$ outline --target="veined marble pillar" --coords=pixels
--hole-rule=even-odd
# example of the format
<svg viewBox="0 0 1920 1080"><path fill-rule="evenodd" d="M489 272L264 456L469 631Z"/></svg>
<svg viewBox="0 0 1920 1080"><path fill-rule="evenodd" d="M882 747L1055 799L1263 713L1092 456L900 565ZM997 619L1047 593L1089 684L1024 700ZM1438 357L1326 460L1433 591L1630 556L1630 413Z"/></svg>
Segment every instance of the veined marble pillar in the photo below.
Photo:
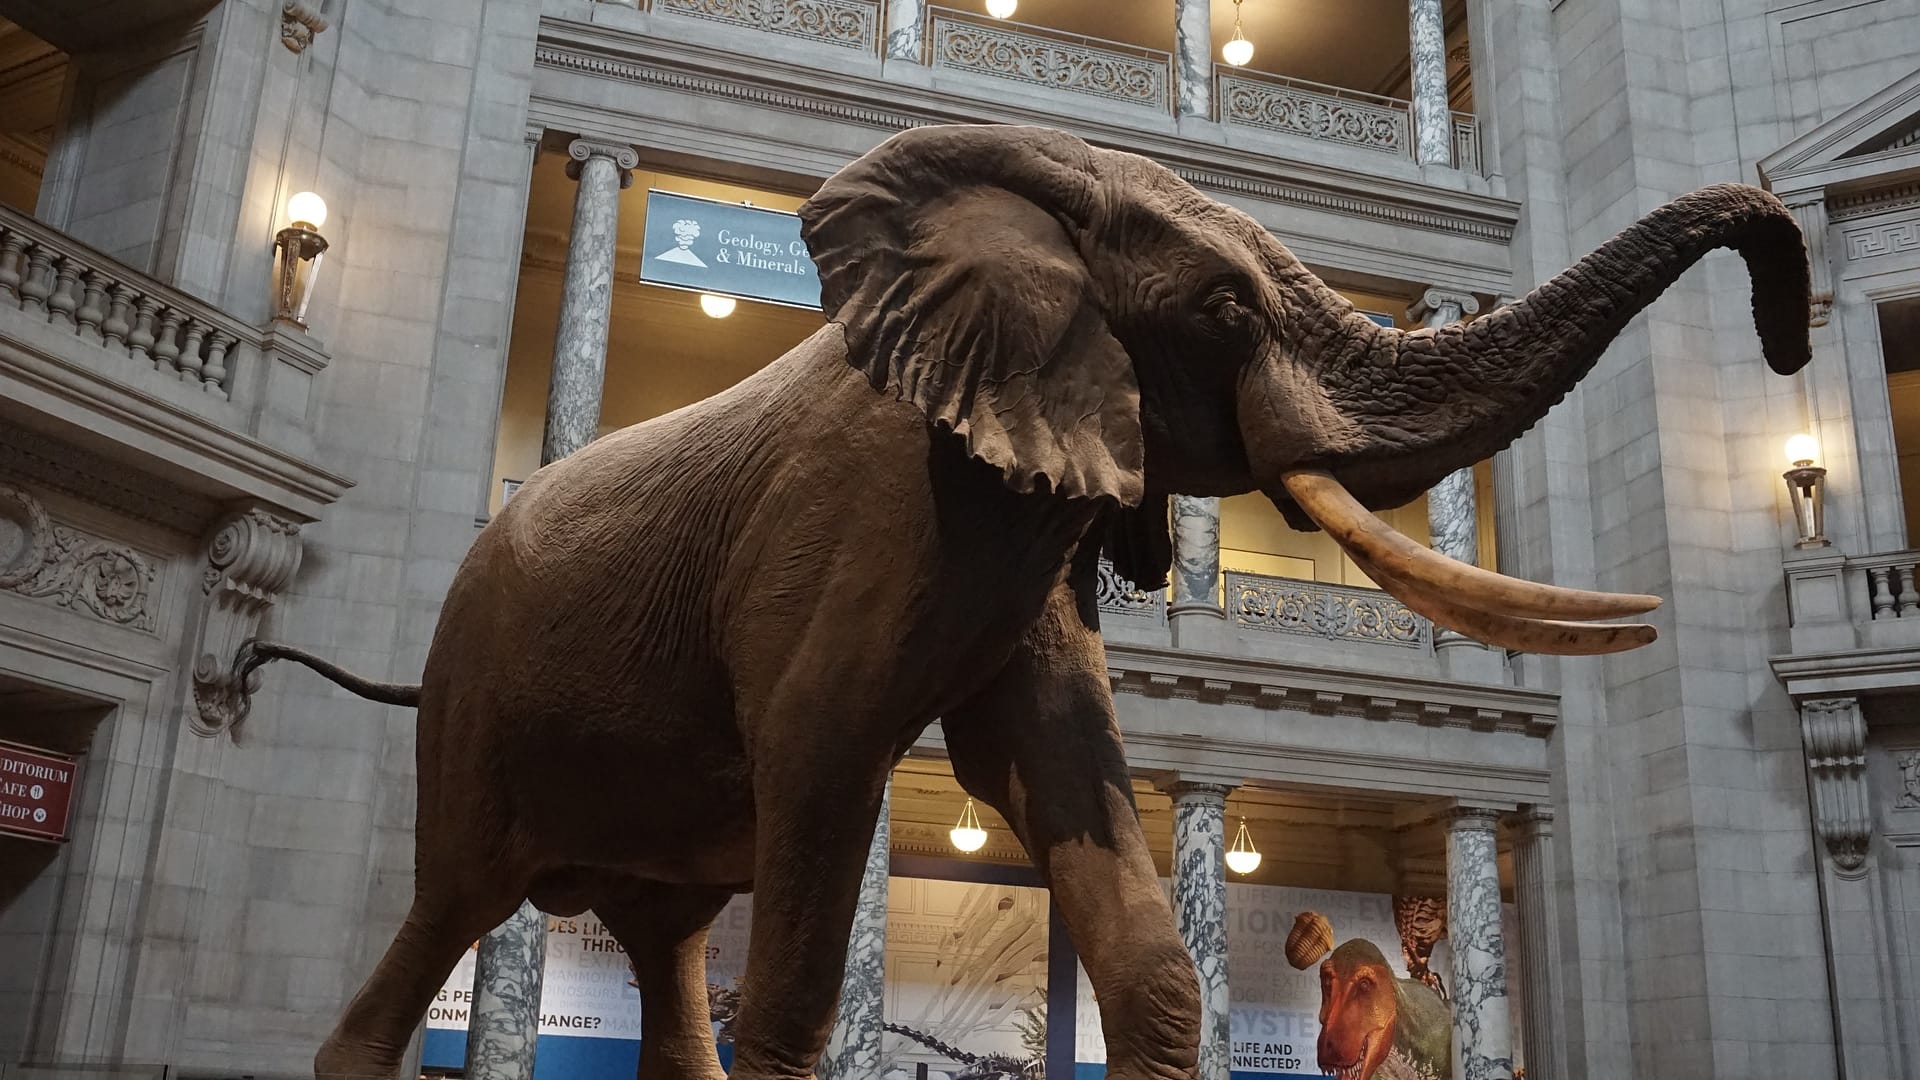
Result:
<svg viewBox="0 0 1920 1080"><path fill-rule="evenodd" d="M926 20L926 0L888 0L886 11L885 59L923 63L924 39Z"/></svg>
<svg viewBox="0 0 1920 1080"><path fill-rule="evenodd" d="M481 940L476 959L474 989L467 1036L465 1074L471 1080L532 1080L546 945L546 918L529 902L524 902L508 920Z"/></svg>
<svg viewBox="0 0 1920 1080"><path fill-rule="evenodd" d="M1175 86L1177 115L1211 119L1212 79L1211 13L1210 0L1175 0L1176 31Z"/></svg>
<svg viewBox="0 0 1920 1080"><path fill-rule="evenodd" d="M1214 497L1173 496L1171 503L1174 554L1172 580L1173 596L1169 614L1175 616L1191 613L1224 618L1219 598L1220 548L1220 516L1219 499Z"/></svg>
<svg viewBox="0 0 1920 1080"><path fill-rule="evenodd" d="M1423 164L1452 165L1452 123L1447 87L1445 33L1442 14L1443 0L1410 0L1410 61L1417 160Z"/></svg>
<svg viewBox="0 0 1920 1080"><path fill-rule="evenodd" d="M1433 550L1463 562L1477 565L1479 560L1477 502L1473 472L1469 466L1449 474L1428 491L1428 517ZM1440 328L1479 312L1479 301L1469 293L1430 287L1408 311L1409 318L1430 328ZM1444 647L1475 644L1453 630L1438 629L1435 636L1435 646Z"/></svg>
<svg viewBox="0 0 1920 1080"><path fill-rule="evenodd" d="M1225 822L1225 800L1231 788L1222 784L1178 781L1165 787L1173 801L1173 904L1179 928L1197 969L1202 1007L1198 1078L1202 1080L1228 1080L1230 1061L1230 1009L1226 931Z"/></svg>
<svg viewBox="0 0 1920 1080"><path fill-rule="evenodd" d="M890 859L889 786L883 797L861 882L837 1013L826 1050L815 1073L822 1080L864 1080L881 1075L882 1038L884 1033L884 972Z"/></svg>
<svg viewBox="0 0 1920 1080"><path fill-rule="evenodd" d="M1448 932L1452 963L1451 1000L1454 1012L1454 1080L1512 1080L1513 1065L1497 854L1497 811L1473 807L1456 807L1447 821Z"/></svg>
<svg viewBox="0 0 1920 1080"><path fill-rule="evenodd" d="M1554 895L1553 808L1538 804L1526 807L1508 819L1513 835L1513 854L1515 870L1519 969L1525 974L1521 984L1523 1001L1521 1022L1528 1080L1563 1080L1565 1073L1565 1050L1559 1025L1558 1004L1561 998L1560 960L1553 908Z"/></svg>
<svg viewBox="0 0 1920 1080"><path fill-rule="evenodd" d="M541 461L548 464L579 450L596 437L599 422L609 324L620 191L632 183L631 169L639 162L632 146L582 137L570 143L568 172L578 183L565 266Z"/></svg>

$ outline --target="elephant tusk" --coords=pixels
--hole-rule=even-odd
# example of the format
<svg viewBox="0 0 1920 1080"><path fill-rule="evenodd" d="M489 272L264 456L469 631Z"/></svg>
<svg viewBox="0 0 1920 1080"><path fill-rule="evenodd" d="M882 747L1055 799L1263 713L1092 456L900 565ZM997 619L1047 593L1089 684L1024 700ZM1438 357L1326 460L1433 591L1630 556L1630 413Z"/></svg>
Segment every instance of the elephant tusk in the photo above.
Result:
<svg viewBox="0 0 1920 1080"><path fill-rule="evenodd" d="M1375 576L1419 586L1424 593L1451 608L1532 619L1603 619L1644 613L1660 606L1659 596L1606 593L1547 585L1506 576L1458 561L1420 545L1395 530L1364 507L1329 473L1319 470L1293 470L1282 474L1282 483L1293 500L1359 562L1380 570Z"/></svg>
<svg viewBox="0 0 1920 1080"><path fill-rule="evenodd" d="M1600 655L1624 651L1652 643L1658 637L1655 627L1641 623L1606 624L1517 617L1474 609L1432 592L1427 586L1393 576L1368 561L1361 553L1341 545L1361 569L1413 611L1438 624L1488 644L1529 653L1557 655Z"/></svg>

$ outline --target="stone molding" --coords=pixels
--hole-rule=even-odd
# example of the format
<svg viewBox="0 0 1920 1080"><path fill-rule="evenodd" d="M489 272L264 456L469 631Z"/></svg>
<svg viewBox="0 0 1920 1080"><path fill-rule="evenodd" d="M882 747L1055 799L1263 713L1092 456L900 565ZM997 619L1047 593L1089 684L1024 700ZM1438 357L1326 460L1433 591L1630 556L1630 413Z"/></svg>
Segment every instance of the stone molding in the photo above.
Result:
<svg viewBox="0 0 1920 1080"><path fill-rule="evenodd" d="M0 523L6 523L17 540L10 546L0 546L0 589L28 598L46 600L72 611L88 614L107 623L150 633L156 631L156 562L130 547L54 521L40 501L22 487L0 482Z"/></svg>
<svg viewBox="0 0 1920 1080"><path fill-rule="evenodd" d="M568 147L569 160L566 171L569 178L578 181L580 174L580 169L589 160L596 157L605 158L612 161L618 171L621 189L630 188L633 181L632 171L638 164L638 154L633 146L612 138L589 136L582 136L573 140Z"/></svg>
<svg viewBox="0 0 1920 1080"><path fill-rule="evenodd" d="M91 451L17 425L0 425L0 470L36 484L182 534L195 535L218 514L218 504L152 476L131 474L124 464L113 462Z"/></svg>
<svg viewBox="0 0 1920 1080"><path fill-rule="evenodd" d="M1845 230L1843 235L1846 258L1851 262L1862 261L1892 254L1920 251L1920 216L1909 220L1886 222Z"/></svg>
<svg viewBox="0 0 1920 1080"><path fill-rule="evenodd" d="M246 714L246 696L254 687L237 685L231 666L238 648L255 635L261 615L272 605L298 569L302 555L298 524L256 505L233 512L208 538L200 586L207 599L194 641L195 660L192 673L193 727L197 734L212 736L224 731L237 740L239 726Z"/></svg>
<svg viewBox="0 0 1920 1080"><path fill-rule="evenodd" d="M328 28L328 22L317 12L298 0L286 0L282 8L280 41L292 53L301 54L312 42L314 37Z"/></svg>
<svg viewBox="0 0 1920 1080"><path fill-rule="evenodd" d="M1554 695L1517 688L1475 684L1455 684L1362 671L1332 671L1319 667L1108 642L1106 648L1110 681L1115 693L1246 705L1383 721L1548 737L1557 725L1558 703Z"/></svg>
<svg viewBox="0 0 1920 1080"><path fill-rule="evenodd" d="M1814 827L1830 857L1841 874L1859 873L1865 865L1872 829L1866 773L1865 745L1867 728L1857 697L1802 700L1799 704L1804 751L1809 775Z"/></svg>
<svg viewBox="0 0 1920 1080"><path fill-rule="evenodd" d="M535 56L536 68L574 72L893 131L934 124L1005 121L1046 123L1050 118L996 103L853 75L835 74L763 60L747 71L733 57L716 67L717 54L698 46L641 37L604 26L546 17ZM1198 143L1084 118L1074 127L1093 142L1152 156L1194 185L1220 192L1436 231L1504 245L1510 242L1518 218L1517 204L1490 196L1437 189L1421 183L1273 158L1232 147ZM816 83L811 93L796 88Z"/></svg>
<svg viewBox="0 0 1920 1080"><path fill-rule="evenodd" d="M1920 180L1866 191L1835 196L1829 202L1829 214L1832 220L1841 221L1868 215L1912 209L1920 206Z"/></svg>

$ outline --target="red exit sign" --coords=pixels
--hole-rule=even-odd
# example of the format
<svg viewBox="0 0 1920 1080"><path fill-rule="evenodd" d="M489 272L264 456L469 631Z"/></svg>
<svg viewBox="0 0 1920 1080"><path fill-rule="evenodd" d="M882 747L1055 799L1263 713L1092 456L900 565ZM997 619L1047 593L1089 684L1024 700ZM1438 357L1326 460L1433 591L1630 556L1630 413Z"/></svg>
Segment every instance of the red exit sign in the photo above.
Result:
<svg viewBox="0 0 1920 1080"><path fill-rule="evenodd" d="M0 832L40 840L57 842L65 840L75 776L75 763L73 758L0 741Z"/></svg>

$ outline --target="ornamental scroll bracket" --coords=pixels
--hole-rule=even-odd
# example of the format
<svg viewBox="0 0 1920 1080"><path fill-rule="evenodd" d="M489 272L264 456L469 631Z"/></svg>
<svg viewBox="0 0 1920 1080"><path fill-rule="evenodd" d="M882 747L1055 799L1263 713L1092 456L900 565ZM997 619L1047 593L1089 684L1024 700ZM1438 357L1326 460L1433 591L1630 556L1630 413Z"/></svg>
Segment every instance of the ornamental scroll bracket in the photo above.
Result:
<svg viewBox="0 0 1920 1080"><path fill-rule="evenodd" d="M1872 828L1872 818L1868 800L1865 748L1867 726L1856 698L1811 699L1800 702L1803 747L1808 767L1815 830L1839 872L1850 875L1859 872L1865 865Z"/></svg>
<svg viewBox="0 0 1920 1080"><path fill-rule="evenodd" d="M1829 216L1824 189L1786 195L1785 200L1803 234L1808 251L1811 276L1809 327L1819 327L1828 325L1836 297L1832 269L1827 250Z"/></svg>
<svg viewBox="0 0 1920 1080"><path fill-rule="evenodd" d="M192 675L192 722L197 733L212 736L224 731L237 740L238 728L245 718L258 677L238 678L231 667L239 647L254 636L261 617L296 574L302 554L298 525L264 508L252 507L228 515L209 539L200 583L205 602L199 630L195 638L195 658Z"/></svg>

